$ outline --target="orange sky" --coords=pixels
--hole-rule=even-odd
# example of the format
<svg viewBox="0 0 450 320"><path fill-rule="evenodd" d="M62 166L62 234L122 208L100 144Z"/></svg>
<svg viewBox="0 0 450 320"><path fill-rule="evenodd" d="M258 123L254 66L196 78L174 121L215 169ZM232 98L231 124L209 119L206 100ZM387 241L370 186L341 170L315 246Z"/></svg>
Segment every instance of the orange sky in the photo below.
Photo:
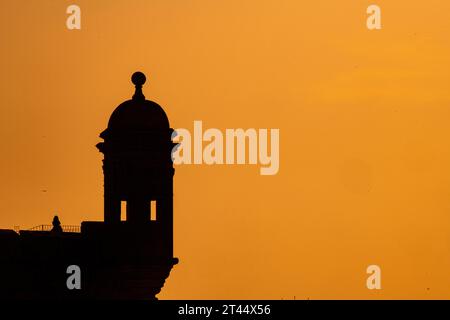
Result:
<svg viewBox="0 0 450 320"><path fill-rule="evenodd" d="M193 120L202 120L205 128L280 128L280 172L274 176L260 176L258 166L177 166L175 177L175 253L180 259L158 298L166 299L267 298L274 299L389 298L450 298L450 92L450 2L441 0L415 1L373 1L381 7L383 30L370 32L366 27L366 8L372 1L205 0L102 0L90 1L18 0L0 2L0 100L0 194L0 228L12 228L17 225L24 229L50 222L56 212L64 224L77 224L85 220L101 220L103 216L101 155L95 147L113 109L134 92L129 77L136 69L145 72L148 80L143 90L147 98L162 104L174 128L192 128ZM382 269L382 291L371 291L366 288L366 266L377 263ZM82 8L82 30L66 30L66 7L74 2Z"/></svg>

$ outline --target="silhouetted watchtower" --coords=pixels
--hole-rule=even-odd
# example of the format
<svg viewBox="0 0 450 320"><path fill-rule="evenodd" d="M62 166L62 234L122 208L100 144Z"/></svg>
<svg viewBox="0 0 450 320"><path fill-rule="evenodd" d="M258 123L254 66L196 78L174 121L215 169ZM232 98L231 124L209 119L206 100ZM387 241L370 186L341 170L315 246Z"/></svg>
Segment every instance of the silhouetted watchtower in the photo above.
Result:
<svg viewBox="0 0 450 320"><path fill-rule="evenodd" d="M135 225L151 225L147 230L138 229L142 231L151 232L155 241L152 246L158 245L161 256L173 258L173 182L174 170L171 155L171 151L175 144L170 140L174 130L170 127L168 118L161 106L154 102L146 99L142 91L142 87L146 81L145 75L139 71L132 75L131 79L135 87L135 92L132 98L119 105L113 112L109 120L107 129L99 135L105 141L96 145L104 155L103 165L104 179L104 218L105 224L119 224L125 222L131 229Z"/></svg>

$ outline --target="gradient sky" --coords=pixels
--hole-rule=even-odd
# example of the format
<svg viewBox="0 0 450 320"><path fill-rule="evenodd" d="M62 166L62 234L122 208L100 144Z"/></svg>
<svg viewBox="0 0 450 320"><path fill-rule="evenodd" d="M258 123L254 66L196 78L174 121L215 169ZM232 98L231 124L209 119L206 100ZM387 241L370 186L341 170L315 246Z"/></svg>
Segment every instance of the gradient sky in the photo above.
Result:
<svg viewBox="0 0 450 320"><path fill-rule="evenodd" d="M114 108L133 94L130 75L139 69L148 75L143 94L165 107L173 128L192 128L193 120L202 120L204 128L280 128L280 170L277 176L260 176L258 166L177 166L175 177L175 253L181 262L172 271L159 299L236 299L425 298L450 299L450 2L442 0L414 1L317 0L313 1L276 0L78 0L74 1L36 0L0 1L0 93L0 194L0 228L27 227L50 223L54 214L58 214L63 224L77 225L86 220L103 219L102 156L94 147ZM374 2L382 8L382 31L369 31L366 27L366 7ZM66 7L74 2L81 7L83 29L71 31L66 28ZM382 290L372 292L366 288L366 268L375 263L382 269Z"/></svg>

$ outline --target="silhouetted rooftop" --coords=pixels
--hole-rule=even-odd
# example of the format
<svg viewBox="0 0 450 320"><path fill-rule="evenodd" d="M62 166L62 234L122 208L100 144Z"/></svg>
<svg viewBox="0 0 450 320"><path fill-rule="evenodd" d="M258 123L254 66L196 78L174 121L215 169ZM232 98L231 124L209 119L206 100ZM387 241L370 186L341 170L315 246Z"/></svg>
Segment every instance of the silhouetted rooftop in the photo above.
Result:
<svg viewBox="0 0 450 320"><path fill-rule="evenodd" d="M152 101L146 100L142 92L142 86L146 80L144 73L137 72L132 75L132 81L136 87L136 91L131 100L128 100L119 105L113 112L109 120L108 127L108 131L124 131L163 130L170 128L168 117L160 105Z"/></svg>

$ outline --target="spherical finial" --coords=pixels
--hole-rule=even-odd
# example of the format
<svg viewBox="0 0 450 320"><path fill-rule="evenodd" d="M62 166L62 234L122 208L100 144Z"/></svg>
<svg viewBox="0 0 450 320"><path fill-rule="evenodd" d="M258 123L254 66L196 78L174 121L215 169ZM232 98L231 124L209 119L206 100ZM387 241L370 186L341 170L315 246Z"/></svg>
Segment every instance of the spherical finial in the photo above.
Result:
<svg viewBox="0 0 450 320"><path fill-rule="evenodd" d="M133 74L131 78L133 84L137 86L142 86L146 81L146 75L145 77L144 73L138 71Z"/></svg>
<svg viewBox="0 0 450 320"><path fill-rule="evenodd" d="M145 97L142 92L142 86L146 81L146 77L143 73L138 71L133 74L131 78L132 82L135 86L135 94L133 95L133 99L136 100L145 100Z"/></svg>

